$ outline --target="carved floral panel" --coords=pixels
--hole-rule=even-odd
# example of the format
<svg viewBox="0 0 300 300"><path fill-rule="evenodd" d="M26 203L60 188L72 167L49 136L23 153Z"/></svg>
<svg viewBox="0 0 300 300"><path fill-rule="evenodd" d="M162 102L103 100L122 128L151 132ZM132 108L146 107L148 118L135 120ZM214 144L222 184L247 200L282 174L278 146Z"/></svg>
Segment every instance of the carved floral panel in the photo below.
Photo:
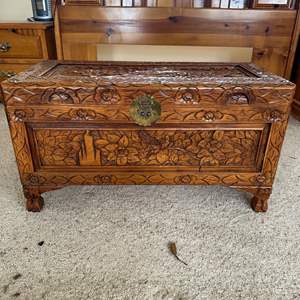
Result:
<svg viewBox="0 0 300 300"><path fill-rule="evenodd" d="M101 166L106 167L129 166L148 167L152 166L195 167L216 167L220 166L235 167L256 167L256 156L262 131L258 130L179 130L166 129L162 130L137 130L121 129L84 130L68 129L61 130L51 129L34 129L40 160L42 166Z"/></svg>
<svg viewBox="0 0 300 300"><path fill-rule="evenodd" d="M35 134L36 142L38 146L39 157L42 165L55 166L73 166L80 165L80 159L79 155L84 149L84 138L85 130L43 130L36 130Z"/></svg>
<svg viewBox="0 0 300 300"><path fill-rule="evenodd" d="M273 90L256 88L244 87L240 89L241 91L237 92L235 87L229 86L225 87L221 86L202 85L198 87L189 87L173 86L166 84L162 84L158 86L146 85L140 88L129 83L124 87L115 87L110 84L103 84L92 87L88 86L84 87L40 87L36 86L30 87L6 87L4 91L6 105L20 105L24 104L33 105L41 104L68 105L103 105L118 104L120 105L129 104L139 96L148 95L152 96L164 105L177 105L181 106L190 105L196 106L200 104L203 105L243 105L252 103L265 104L286 104L290 102L293 97L294 91L290 89Z"/></svg>
<svg viewBox="0 0 300 300"><path fill-rule="evenodd" d="M59 64L44 75L49 77L70 78L90 79L91 78L106 80L114 80L114 82L120 83L127 82L128 78L132 81L138 82L141 81L152 81L157 78L159 79L180 80L184 79L193 81L198 80L204 77L235 78L246 78L255 77L255 75L244 67L237 65L231 65L211 64L207 65L191 64L186 63L184 64L173 63L164 65L160 64L133 64L130 63L117 65L111 64L107 65L87 64L74 64L70 65L64 64Z"/></svg>

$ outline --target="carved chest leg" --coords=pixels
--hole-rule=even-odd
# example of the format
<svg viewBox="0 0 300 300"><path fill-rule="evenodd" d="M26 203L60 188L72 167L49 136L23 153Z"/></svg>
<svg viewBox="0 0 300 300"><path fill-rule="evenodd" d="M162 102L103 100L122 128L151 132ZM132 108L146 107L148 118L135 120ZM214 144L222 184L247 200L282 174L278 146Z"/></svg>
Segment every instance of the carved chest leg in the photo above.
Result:
<svg viewBox="0 0 300 300"><path fill-rule="evenodd" d="M42 197L41 198L41 193L39 189L37 188L25 188L24 186L24 193L26 200L26 209L31 212L39 212L42 210L44 203L44 201Z"/></svg>
<svg viewBox="0 0 300 300"><path fill-rule="evenodd" d="M268 203L272 190L271 192L271 188L258 188L251 200L251 205L252 209L256 212L266 212L268 209Z"/></svg>
<svg viewBox="0 0 300 300"><path fill-rule="evenodd" d="M268 203L270 196L272 192L272 188L249 187L239 187L236 189L248 192L254 195L253 196L251 199L251 205L252 209L256 212L266 212L268 209Z"/></svg>

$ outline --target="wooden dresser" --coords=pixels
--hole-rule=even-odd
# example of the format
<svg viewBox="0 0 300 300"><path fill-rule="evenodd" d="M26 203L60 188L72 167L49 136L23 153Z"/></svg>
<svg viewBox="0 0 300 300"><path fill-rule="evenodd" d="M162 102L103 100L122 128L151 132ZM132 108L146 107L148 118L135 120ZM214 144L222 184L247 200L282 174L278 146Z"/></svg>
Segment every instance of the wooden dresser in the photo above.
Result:
<svg viewBox="0 0 300 300"><path fill-rule="evenodd" d="M6 23L0 22L0 81L12 76L21 71L24 71L32 65L38 63L43 60L52 59L56 58L55 42L53 25L52 23L30 22L22 22ZM0 90L0 103L2 99L2 94Z"/></svg>
<svg viewBox="0 0 300 300"><path fill-rule="evenodd" d="M31 70L13 77L2 83L8 120L20 174L29 211L40 211L43 205L41 193L69 185L102 184L171 184L204 185L221 184L253 193L252 206L255 211L266 211L288 120L288 114L294 94L295 85L277 76L262 72L252 65L234 64L163 63L58 62L52 61L38 64Z"/></svg>

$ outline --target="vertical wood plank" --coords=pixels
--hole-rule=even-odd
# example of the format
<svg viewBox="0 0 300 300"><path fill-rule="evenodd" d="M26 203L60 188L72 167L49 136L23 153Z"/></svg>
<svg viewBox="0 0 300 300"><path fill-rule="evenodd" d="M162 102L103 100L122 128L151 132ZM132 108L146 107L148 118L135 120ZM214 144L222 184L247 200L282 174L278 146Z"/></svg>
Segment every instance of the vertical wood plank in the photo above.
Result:
<svg viewBox="0 0 300 300"><path fill-rule="evenodd" d="M95 44L72 43L71 43L63 43L63 48L64 58L62 59L69 60L80 60L93 61L97 60L97 45Z"/></svg>
<svg viewBox="0 0 300 300"><path fill-rule="evenodd" d="M298 43L299 39L300 31L300 9L298 9L296 20L293 32L292 40L291 41L289 53L285 71L284 76L285 78L290 79L293 67L295 57Z"/></svg>
<svg viewBox="0 0 300 300"><path fill-rule="evenodd" d="M60 28L60 22L59 9L56 9L54 17L55 36L55 40L56 46L57 57L59 60L63 60L64 58L64 56L62 44L62 36Z"/></svg>

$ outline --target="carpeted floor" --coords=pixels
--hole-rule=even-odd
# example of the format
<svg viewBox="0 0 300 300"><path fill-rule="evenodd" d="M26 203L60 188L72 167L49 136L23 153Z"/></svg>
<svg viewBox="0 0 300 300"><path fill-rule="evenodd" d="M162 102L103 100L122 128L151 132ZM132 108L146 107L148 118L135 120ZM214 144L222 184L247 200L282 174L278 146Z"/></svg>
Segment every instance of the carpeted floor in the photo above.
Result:
<svg viewBox="0 0 300 300"><path fill-rule="evenodd" d="M173 300L204 299L300 299L300 124L291 118L269 211L265 214L256 214L249 207L249 195L223 187L158 186L103 186L71 187L45 194L45 207L41 214L33 214L25 211L23 198L5 117L2 105L0 110L0 166L1 170L0 189L0 299L72 299ZM167 245L168 241L175 241L181 258L187 262L188 267L179 262L168 252Z"/></svg>

